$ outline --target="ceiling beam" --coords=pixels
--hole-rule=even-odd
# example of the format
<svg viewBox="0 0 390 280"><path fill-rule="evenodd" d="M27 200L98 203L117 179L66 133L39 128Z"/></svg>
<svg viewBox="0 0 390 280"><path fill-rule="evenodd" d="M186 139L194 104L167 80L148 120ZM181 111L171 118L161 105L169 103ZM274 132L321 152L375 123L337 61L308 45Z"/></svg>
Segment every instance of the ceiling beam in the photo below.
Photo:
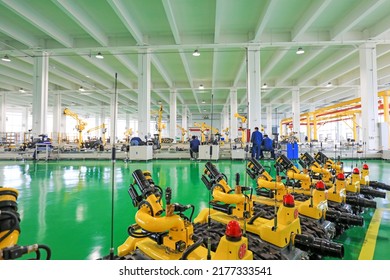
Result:
<svg viewBox="0 0 390 280"><path fill-rule="evenodd" d="M56 26L51 22L49 22L45 16L41 15L39 11L34 10L30 3L25 1L21 2L10 0L1 0L2 4L20 16L25 20L29 22L42 32L48 35L64 46L71 49L73 45L73 41L72 37L67 34L57 26Z"/></svg>
<svg viewBox="0 0 390 280"><path fill-rule="evenodd" d="M118 0L107 0L107 1L110 5L116 14L121 20L127 29L131 34L136 41L139 47L147 44L144 40L142 33L139 29L134 21L131 16L129 12L124 5L122 1Z"/></svg>
<svg viewBox="0 0 390 280"><path fill-rule="evenodd" d="M350 56L356 53L359 50L356 48L352 49L351 51L351 49L341 50L329 57L321 63L316 65L315 67L311 69L303 75L301 79L298 79L297 84L298 86L316 77L321 73L332 67L337 64L340 63L345 60Z"/></svg>
<svg viewBox="0 0 390 280"><path fill-rule="evenodd" d="M51 0L58 7L69 17L75 22L85 31L100 44L103 46L108 46L108 38L96 24L90 16L85 11L81 9L79 5L75 4L78 2L71 2L64 0Z"/></svg>
<svg viewBox="0 0 390 280"><path fill-rule="evenodd" d="M279 1L277 0L267 0L265 7L260 16L259 15L259 19L254 35L253 41L256 42L260 41L260 39L269 21L274 13L273 12Z"/></svg>
<svg viewBox="0 0 390 280"><path fill-rule="evenodd" d="M364 1L360 2L357 6L353 7L351 11L345 16L335 25L331 31L331 40L336 40L341 39L345 33L349 31L368 15L378 8L387 0L371 0L369 1Z"/></svg>
<svg viewBox="0 0 390 280"><path fill-rule="evenodd" d="M307 8L304 15L300 17L300 19L296 25L294 27L292 31L291 38L292 36L292 41L299 41L300 38L318 18L329 5L332 1L333 0L325 0L321 1L313 1L310 6L311 7Z"/></svg>

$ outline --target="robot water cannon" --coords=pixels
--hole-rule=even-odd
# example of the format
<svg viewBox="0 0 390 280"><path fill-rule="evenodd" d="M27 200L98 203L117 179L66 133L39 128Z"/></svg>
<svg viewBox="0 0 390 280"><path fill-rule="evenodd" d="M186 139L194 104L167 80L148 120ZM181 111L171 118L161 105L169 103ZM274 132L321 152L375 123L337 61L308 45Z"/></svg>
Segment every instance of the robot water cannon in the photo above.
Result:
<svg viewBox="0 0 390 280"><path fill-rule="evenodd" d="M275 168L279 169L282 172L286 174L287 178L286 185L288 186L292 186L293 188L297 187L298 188L297 192L300 191L310 191L312 182L310 176L307 172L307 169L306 171L302 173L286 156L282 154L276 159ZM289 181L291 180L295 180L293 182Z"/></svg>
<svg viewBox="0 0 390 280"><path fill-rule="evenodd" d="M296 234L292 234L292 238L291 240L295 247L313 254L317 254L323 256L327 256L339 258L344 258L344 248L343 244L338 243L327 240L322 238L318 238L311 235L302 234L297 232ZM292 209L296 209L295 204L294 197L290 194L288 194L283 197L283 203L281 207Z"/></svg>
<svg viewBox="0 0 390 280"><path fill-rule="evenodd" d="M284 173L287 173L288 170L293 169L295 170L295 168L298 174L299 172L299 171L294 165L285 155L281 154L276 160L275 164L275 168L279 168L280 171Z"/></svg>
<svg viewBox="0 0 390 280"><path fill-rule="evenodd" d="M166 188L164 197L166 205L165 212L165 216L163 211L156 212L156 210L162 210L161 201L157 200L153 186L150 182L151 178L147 178L142 171L136 170L132 174L136 182L131 186L133 196L142 198L142 202L138 202L139 198L135 200L139 208L135 216L136 223L128 227L129 236L125 242L118 247L118 254L117 259L142 260L148 259L157 260L203 260L208 259L209 254L207 249L203 245L205 240L204 236L194 233L194 224L191 222L194 211L194 205L184 205L177 203L172 203L172 191L170 187ZM229 259L233 260L242 259L248 260L253 258L253 254L248 248L248 239L244 237L238 238L237 229L232 231L231 229L226 232L226 237L222 238L215 251L210 253L210 259ZM193 209L190 218L186 217L183 212L191 208ZM231 240L231 237L236 237L237 240Z"/></svg>
<svg viewBox="0 0 390 280"><path fill-rule="evenodd" d="M162 206L160 201L161 195L160 189L155 187L155 185L151 185L151 181L146 178L143 172L139 168L132 173L134 179L134 183L130 185L128 192L132 200L134 206L139 208L146 202L147 202L153 216L159 216L163 211ZM137 191L136 186L138 186L139 191Z"/></svg>
<svg viewBox="0 0 390 280"><path fill-rule="evenodd" d="M376 189L380 189L390 191L390 185L388 185L382 182L374 181L369 180L369 167L367 163L363 164L361 172L361 180L360 178L361 185L368 185Z"/></svg>
<svg viewBox="0 0 390 280"><path fill-rule="evenodd" d="M356 186L359 191L359 193L365 196L373 197L386 198L386 193L380 190L378 190L366 185L361 185L360 181L361 177L360 175L360 171L358 168L354 168L352 172L351 178L349 183L347 187L347 191L355 186Z"/></svg>
<svg viewBox="0 0 390 280"><path fill-rule="evenodd" d="M329 188L333 183L333 177L331 173L328 169L322 167L320 163L312 156L307 152L306 152L300 156L299 162L303 168L306 168L310 170L313 174L311 175L312 179L321 180L323 180Z"/></svg>
<svg viewBox="0 0 390 280"><path fill-rule="evenodd" d="M340 258L343 258L344 254L344 248L343 244L338 243L321 238L318 238L311 235L302 234L299 229L299 231L291 234L291 238L290 242L297 248L311 253L316 254L323 256L328 256ZM278 219L278 225L274 226L273 230L281 230L283 231L283 227L287 227L291 224L293 224L296 217L298 217L298 212L295 203L294 197L290 194L286 194L283 198L283 202L279 210L277 215L282 218L281 213L285 214L289 213L288 218ZM268 238L265 233L263 237ZM280 229L276 228L280 226ZM266 233L266 231L262 232Z"/></svg>
<svg viewBox="0 0 390 280"><path fill-rule="evenodd" d="M346 203L353 206L363 207L370 208L376 208L376 201L363 198L355 194L351 195L352 194L345 194L346 179L344 173L339 173L336 177L336 182L333 187L330 190L329 188L328 197L335 197L333 201L337 201L338 198L342 204L344 202Z"/></svg>
<svg viewBox="0 0 390 280"><path fill-rule="evenodd" d="M48 246L41 244L36 244L25 246L21 246L17 244L20 233L20 217L19 215L16 201L19 194L17 189L0 187L0 260L13 260L19 258L24 255L32 252L36 252L36 259L40 259L41 255L40 250L46 251L46 258L48 261L51 257L51 251Z"/></svg>
<svg viewBox="0 0 390 280"><path fill-rule="evenodd" d="M249 161L246 167L246 172L250 177L250 178L254 180L255 179L264 173L265 171L264 167L256 160L252 159L249 159Z"/></svg>
<svg viewBox="0 0 390 280"><path fill-rule="evenodd" d="M219 172L215 166L211 162L207 162L205 165L204 173L201 178L202 182L204 183L208 190L211 190L214 186L222 181L223 185L221 186L225 187L227 184L226 180L226 176L222 173Z"/></svg>
<svg viewBox="0 0 390 280"><path fill-rule="evenodd" d="M321 164L322 166L326 166L328 169L332 169L335 174L343 172L343 164L340 160L340 157L338 157L338 162L336 163L330 159L323 153L320 151L318 151L314 156L315 160Z"/></svg>

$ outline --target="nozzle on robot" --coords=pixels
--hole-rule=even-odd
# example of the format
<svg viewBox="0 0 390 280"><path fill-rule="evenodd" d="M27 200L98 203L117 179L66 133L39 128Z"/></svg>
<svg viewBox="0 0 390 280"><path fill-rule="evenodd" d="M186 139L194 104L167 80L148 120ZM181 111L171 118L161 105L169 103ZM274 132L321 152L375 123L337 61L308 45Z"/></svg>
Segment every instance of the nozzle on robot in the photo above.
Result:
<svg viewBox="0 0 390 280"><path fill-rule="evenodd" d="M360 197L356 195L347 195L346 198L346 203L354 206L358 206L368 208L372 208L376 209L376 201L363 198Z"/></svg>
<svg viewBox="0 0 390 280"><path fill-rule="evenodd" d="M357 215L346 213L344 213L339 211L335 211L330 210L326 211L326 215L325 219L331 222L333 222L337 224L342 224L356 226L363 226L364 222L364 221L363 217Z"/></svg>
<svg viewBox="0 0 390 280"><path fill-rule="evenodd" d="M374 188L367 187L363 187L363 185L360 189L360 193L364 195L369 195L374 197L385 198L386 198L386 193L382 191L373 189Z"/></svg>
<svg viewBox="0 0 390 280"><path fill-rule="evenodd" d="M294 243L295 247L299 248L299 249L323 256L335 257L340 259L344 257L344 248L343 244L341 244L331 241L325 239L317 238L313 237L315 236L309 235L298 234L295 236Z"/></svg>

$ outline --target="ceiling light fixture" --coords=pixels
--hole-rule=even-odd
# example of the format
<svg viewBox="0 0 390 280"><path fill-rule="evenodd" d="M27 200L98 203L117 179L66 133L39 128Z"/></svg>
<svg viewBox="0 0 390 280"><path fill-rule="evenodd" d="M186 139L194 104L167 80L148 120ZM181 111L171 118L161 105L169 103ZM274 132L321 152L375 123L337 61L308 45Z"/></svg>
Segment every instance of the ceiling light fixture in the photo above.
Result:
<svg viewBox="0 0 390 280"><path fill-rule="evenodd" d="M197 57L200 56L200 53L197 48L193 53L193 56Z"/></svg>
<svg viewBox="0 0 390 280"><path fill-rule="evenodd" d="M200 84L198 88L201 90L205 89L204 88L203 84Z"/></svg>
<svg viewBox="0 0 390 280"><path fill-rule="evenodd" d="M296 54L301 55L299 54L304 54L305 52L300 46L296 52Z"/></svg>
<svg viewBox="0 0 390 280"><path fill-rule="evenodd" d="M86 90L81 86L80 85L79 91L84 92Z"/></svg>
<svg viewBox="0 0 390 280"><path fill-rule="evenodd" d="M262 87L263 88L267 88L268 87L266 83L264 83Z"/></svg>
<svg viewBox="0 0 390 280"><path fill-rule="evenodd" d="M99 53L95 56L97 59L104 59L104 57L101 52L97 52Z"/></svg>
<svg viewBox="0 0 390 280"><path fill-rule="evenodd" d="M205 104L205 100L202 100L202 104Z"/></svg>
<svg viewBox="0 0 390 280"><path fill-rule="evenodd" d="M5 56L1 59L6 62L10 62L11 60L8 55L3 55Z"/></svg>

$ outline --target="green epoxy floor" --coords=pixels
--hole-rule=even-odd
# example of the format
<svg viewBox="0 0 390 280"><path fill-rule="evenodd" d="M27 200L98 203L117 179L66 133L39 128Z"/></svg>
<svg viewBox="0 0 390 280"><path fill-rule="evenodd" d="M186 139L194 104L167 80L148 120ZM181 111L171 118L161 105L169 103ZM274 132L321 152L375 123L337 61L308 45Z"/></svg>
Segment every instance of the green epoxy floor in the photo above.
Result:
<svg viewBox="0 0 390 280"><path fill-rule="evenodd" d="M0 166L0 185L18 189L20 194L18 201L21 220L21 233L18 244L25 245L40 243L49 245L52 251L52 259L63 260L75 260L96 259L108 254L111 242L111 219L112 181L111 172L113 164L109 161L39 161L35 163L31 161L1 161ZM147 162L134 162L126 163L119 161L115 162L114 215L114 250L127 238L127 227L134 222L135 209L128 194L128 186L133 180L131 174L136 169L151 170L154 181L164 189L169 186L173 191L172 202L195 205L195 216L202 208L207 207L209 196L208 191L200 179L205 162L195 162L187 160L156 160ZM386 199L376 199L379 207L384 209L373 259L390 260L390 191ZM345 244L345 259L357 260L374 210L369 210L364 213L365 227L348 229L338 240ZM230 184L234 187L234 174L238 172L241 176L241 184L256 186L245 173L245 161L220 160L215 163L220 171L226 174ZM390 184L390 162L378 160L367 161L370 167L370 179ZM273 161L262 161L263 166L273 166ZM345 168L353 163L346 161Z"/></svg>

